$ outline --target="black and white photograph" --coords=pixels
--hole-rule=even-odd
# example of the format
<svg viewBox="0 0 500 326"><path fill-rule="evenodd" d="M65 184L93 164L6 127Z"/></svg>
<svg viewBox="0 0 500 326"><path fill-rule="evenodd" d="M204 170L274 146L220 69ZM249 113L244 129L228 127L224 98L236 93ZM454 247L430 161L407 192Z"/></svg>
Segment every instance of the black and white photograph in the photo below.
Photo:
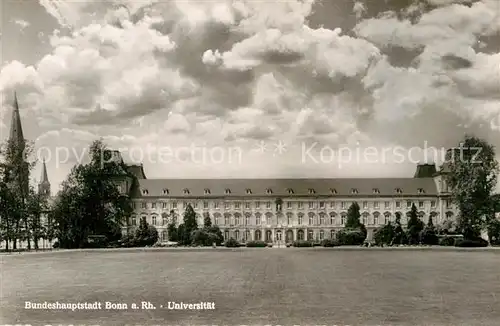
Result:
<svg viewBox="0 0 500 326"><path fill-rule="evenodd" d="M0 0L0 325L168 326L239 325L410 326L500 326L500 17L500 0Z"/></svg>

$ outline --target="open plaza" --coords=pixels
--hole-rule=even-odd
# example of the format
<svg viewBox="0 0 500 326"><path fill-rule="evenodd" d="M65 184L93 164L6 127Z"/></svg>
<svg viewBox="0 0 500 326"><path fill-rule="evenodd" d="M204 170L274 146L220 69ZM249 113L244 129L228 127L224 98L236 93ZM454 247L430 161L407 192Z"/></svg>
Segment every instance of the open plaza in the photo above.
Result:
<svg viewBox="0 0 500 326"><path fill-rule="evenodd" d="M0 257L2 276L0 324L65 325L338 325L497 325L500 318L500 276L498 269L500 250L491 249L433 248L303 248L175 249L145 249L83 250L18 254L5 254Z"/></svg>

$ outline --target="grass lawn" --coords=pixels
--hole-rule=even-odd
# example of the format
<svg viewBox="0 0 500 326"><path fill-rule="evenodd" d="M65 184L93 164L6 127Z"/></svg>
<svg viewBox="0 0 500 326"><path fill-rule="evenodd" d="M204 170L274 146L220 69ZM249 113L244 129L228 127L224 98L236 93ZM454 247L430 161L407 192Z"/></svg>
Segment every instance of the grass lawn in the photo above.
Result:
<svg viewBox="0 0 500 326"><path fill-rule="evenodd" d="M500 325L500 250L491 251L331 250L319 248L291 248L281 249L257 248L249 249L194 251L113 251L67 252L0 256L1 265L0 324L40 324L131 325L270 325L466 325ZM24 310L25 301L38 302L117 302L130 304L148 301L156 306L156 310L82 310L76 311ZM159 308L169 301L189 303L206 301L215 303L215 310L171 310Z"/></svg>

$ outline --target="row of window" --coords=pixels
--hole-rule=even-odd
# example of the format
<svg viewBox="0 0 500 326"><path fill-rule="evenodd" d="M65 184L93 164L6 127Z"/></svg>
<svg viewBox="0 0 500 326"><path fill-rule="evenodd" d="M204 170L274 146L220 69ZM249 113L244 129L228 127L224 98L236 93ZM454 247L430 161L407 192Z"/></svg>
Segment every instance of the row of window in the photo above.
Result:
<svg viewBox="0 0 500 326"><path fill-rule="evenodd" d="M320 209L326 209L327 203L323 201L318 202L308 201L308 209L315 209L317 206ZM371 203L374 209L379 209L381 203L377 201L371 202L365 201L361 203L363 209L368 209ZM304 209L304 202L295 202L289 201L284 204L288 210L294 208L294 203L297 203L297 209ZM251 202L244 202L243 204L240 202L234 202L234 209L240 209L244 206L245 209L251 209ZM271 209L273 203L269 201L262 203L257 200L254 204L256 209L260 209L262 204L267 209ZM194 209L198 209L198 202L192 202L183 201L183 209L186 209L190 203ZM341 209L347 209L350 203L345 201L340 202ZM214 209L220 209L220 202L215 201L211 204ZM383 205L385 209L391 209L391 201L385 201ZM417 201L417 208L425 208L425 201ZM210 205L209 201L203 201L202 205L204 209L209 209ZM157 202L151 202L150 205L151 210L158 208ZM170 209L177 209L178 207L177 202L171 202ZM141 209L148 209L148 202L141 202ZM231 202L224 202L224 209L231 209ZM406 207L410 209L414 201L408 200L406 202ZM401 208L402 204L402 201L395 201L395 208ZM329 205L331 209L336 209L337 203L332 201ZM161 209L168 209L168 202L162 202ZM436 200L431 200L430 203L431 208L436 208ZM451 208L451 200L446 200L446 208ZM135 203L133 203L134 210L136 207Z"/></svg>
<svg viewBox="0 0 500 326"><path fill-rule="evenodd" d="M350 194L359 194L358 188L351 188ZM394 193L398 194L402 194L403 192L401 188L395 188ZM183 194L188 195L192 193L188 188L183 189ZM203 190L205 195L211 195L211 190L207 188ZM373 194L380 194L380 190L377 188L373 188L372 191ZM418 188L417 191L418 194L425 194L425 190L422 188ZM266 194L273 194L273 190L271 188L267 188L265 191ZM308 192L310 194L316 194L315 189L309 187ZM164 195L170 194L170 190L166 188L162 191ZM290 188L286 189L288 194L295 194L294 190ZM337 190L333 188L330 189L330 194L338 194ZM228 195L232 193L230 188L226 188L224 193ZM252 189L246 189L245 191L247 195L253 194ZM149 193L148 189L143 189L142 192L143 195L148 195Z"/></svg>
<svg viewBox="0 0 500 326"><path fill-rule="evenodd" d="M263 235L261 230L257 230L253 233L254 235L252 240L252 232L248 230L241 232L239 230L235 230L232 234L228 231L225 231L223 234L225 242L231 238L233 238L238 241L245 241L243 242L254 240L259 241L263 240ZM274 239L280 241L285 240L289 242L297 240L305 240L305 232L302 230L298 230L296 236L294 236L293 232L289 231L285 234L283 240L283 234L279 231L275 233ZM307 240L324 240L329 233L331 239L335 239L335 230L331 230L329 231L321 230L315 234L311 229L307 233ZM266 231L264 237L267 242L273 242L273 236L272 231ZM168 241L168 235L167 231L162 231L160 234L160 239L164 242Z"/></svg>
<svg viewBox="0 0 500 326"><path fill-rule="evenodd" d="M346 223L347 215L345 212L340 214L340 221L337 217L337 214L332 212L328 216L325 214L320 214L317 218L314 213L308 213L308 225L343 225ZM251 225L251 214L247 213L243 219L240 214L236 214L233 216L226 214L223 218L219 215L215 215L212 222L216 225ZM373 215L373 219L369 219L370 215L367 213L362 213L362 222L366 225L379 225L383 220L383 224L387 224L390 220L392 223L395 219L395 216L388 212L384 213L382 218L380 213L376 212ZM259 213L255 213L255 225L271 225L274 223L278 225L279 221L275 216L273 221L273 215L269 213L263 216ZM177 217L174 215L170 221L167 217L162 217L161 225L166 225L171 222L172 223L177 224ZM286 225L292 225L294 220L292 213L286 213ZM304 225L304 214L300 213L297 216L297 225ZM151 225L158 225L159 220L153 215L151 218ZM137 225L137 218L131 218L131 225L133 226ZM446 218L449 219L453 217L453 212L446 212ZM403 214L401 223L406 223ZM435 216L438 214L432 211L431 216ZM419 214L421 218L423 218L423 214L421 211ZM224 224L220 224L223 220Z"/></svg>
<svg viewBox="0 0 500 326"><path fill-rule="evenodd" d="M299 240L305 240L305 232L302 230L298 230L295 237L293 231L287 231L283 237L282 231L277 231L274 235L274 240L272 231L269 230L265 232L265 241L267 242L280 241L284 240L288 242ZM240 233L240 230L235 230L232 234L228 231L224 231L224 240L226 241L230 239L231 237L238 241L251 241L251 240L261 241L263 237L261 230L255 230L253 240L251 231L247 230ZM326 235L328 234L325 230L321 230L317 233L315 238L313 230L308 230L307 235L307 240L324 240ZM330 230L329 235L331 239L335 239L335 230Z"/></svg>

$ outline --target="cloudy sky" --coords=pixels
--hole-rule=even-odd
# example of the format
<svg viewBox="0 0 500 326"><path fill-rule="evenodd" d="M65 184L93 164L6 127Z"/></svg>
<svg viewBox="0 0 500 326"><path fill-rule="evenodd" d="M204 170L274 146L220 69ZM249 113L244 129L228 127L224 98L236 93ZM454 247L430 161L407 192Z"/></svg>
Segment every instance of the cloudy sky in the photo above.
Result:
<svg viewBox="0 0 500 326"><path fill-rule="evenodd" d="M0 112L0 140L8 136L14 91L18 94L26 139L34 140L38 158L46 157L54 192L73 164L85 157L85 149L92 140L102 137L109 147L121 149L127 162L143 161L147 177L271 177L412 176L415 162L433 158L431 147L442 148L457 145L465 133L474 133L500 147L500 2L496 0L468 1L438 0L419 1L403 0L325 0L321 1L295 0L200 1L108 0L1 1L1 53L0 90L3 102ZM33 177L39 177L38 166Z"/></svg>

